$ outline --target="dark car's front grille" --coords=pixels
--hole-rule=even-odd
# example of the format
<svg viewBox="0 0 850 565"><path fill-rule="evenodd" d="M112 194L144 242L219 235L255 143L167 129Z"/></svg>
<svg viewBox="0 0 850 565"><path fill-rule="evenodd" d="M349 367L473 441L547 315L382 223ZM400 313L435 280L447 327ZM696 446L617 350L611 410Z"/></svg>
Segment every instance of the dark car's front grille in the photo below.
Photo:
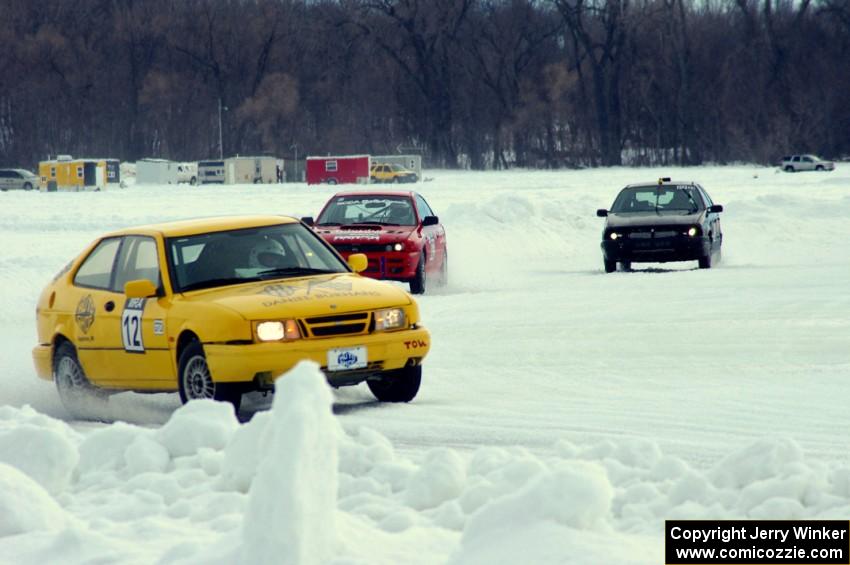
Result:
<svg viewBox="0 0 850 565"><path fill-rule="evenodd" d="M628 234L629 239L651 239L654 237L675 237L682 234L683 229L677 230L677 229L665 226L664 228L639 228L625 231L627 236Z"/></svg>
<svg viewBox="0 0 850 565"><path fill-rule="evenodd" d="M365 334L369 328L370 314L366 312L362 313L346 314L308 318L304 320L306 326L310 337L322 337Z"/></svg>
<svg viewBox="0 0 850 565"><path fill-rule="evenodd" d="M667 238L676 237L682 233L679 231L668 229L661 230L657 229L654 230L650 229L643 229L641 230L634 230L627 234L630 239L638 239Z"/></svg>

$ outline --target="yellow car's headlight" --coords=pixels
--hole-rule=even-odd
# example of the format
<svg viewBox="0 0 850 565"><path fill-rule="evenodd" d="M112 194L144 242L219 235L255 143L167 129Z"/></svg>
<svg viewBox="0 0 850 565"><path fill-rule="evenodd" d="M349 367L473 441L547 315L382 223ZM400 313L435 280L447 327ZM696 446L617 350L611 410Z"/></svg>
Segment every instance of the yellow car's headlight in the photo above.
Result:
<svg viewBox="0 0 850 565"><path fill-rule="evenodd" d="M405 324L405 317L404 310L400 308L389 308L375 311L375 331L382 331L403 328Z"/></svg>
<svg viewBox="0 0 850 565"><path fill-rule="evenodd" d="M284 320L282 321L266 321L257 323L255 331L258 340L263 342L278 341L286 339L299 339L301 334L296 320Z"/></svg>

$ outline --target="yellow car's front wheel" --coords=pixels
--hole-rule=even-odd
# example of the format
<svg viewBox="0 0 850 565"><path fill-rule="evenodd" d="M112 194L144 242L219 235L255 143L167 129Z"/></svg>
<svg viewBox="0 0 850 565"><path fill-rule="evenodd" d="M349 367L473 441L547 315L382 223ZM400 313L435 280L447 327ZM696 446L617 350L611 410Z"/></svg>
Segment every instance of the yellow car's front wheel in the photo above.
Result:
<svg viewBox="0 0 850 565"><path fill-rule="evenodd" d="M210 370L201 344L196 341L189 344L182 352L179 359L179 390L181 401L185 403L198 399L212 399L232 403L237 414L241 404L242 392L232 384L215 383Z"/></svg>
<svg viewBox="0 0 850 565"><path fill-rule="evenodd" d="M377 400L383 402L410 402L417 395L421 382L422 368L420 364L415 366L407 366L397 370L391 371L387 371L380 380L370 380L366 382Z"/></svg>

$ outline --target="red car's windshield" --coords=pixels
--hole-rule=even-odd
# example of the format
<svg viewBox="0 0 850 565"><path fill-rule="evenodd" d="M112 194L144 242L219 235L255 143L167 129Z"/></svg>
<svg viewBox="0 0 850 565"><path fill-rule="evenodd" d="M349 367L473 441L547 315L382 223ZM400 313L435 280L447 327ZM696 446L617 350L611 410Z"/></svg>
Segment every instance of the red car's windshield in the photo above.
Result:
<svg viewBox="0 0 850 565"><path fill-rule="evenodd" d="M368 224L410 226L417 225L416 217L409 197L403 196L365 195L353 195L337 196L329 202L316 221L317 225L341 225Z"/></svg>

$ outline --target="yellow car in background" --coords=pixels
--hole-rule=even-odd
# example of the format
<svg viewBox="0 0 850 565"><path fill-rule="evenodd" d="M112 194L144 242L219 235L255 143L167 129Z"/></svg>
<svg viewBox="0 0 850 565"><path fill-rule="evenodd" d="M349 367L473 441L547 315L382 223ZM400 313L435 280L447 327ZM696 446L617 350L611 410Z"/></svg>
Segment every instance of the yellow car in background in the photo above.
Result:
<svg viewBox="0 0 850 565"><path fill-rule="evenodd" d="M372 165L370 169L370 179L372 183L414 183L419 180L416 173L398 164L377 163Z"/></svg>
<svg viewBox="0 0 850 565"><path fill-rule="evenodd" d="M420 322L417 304L405 290L355 274L366 267L365 255L352 255L347 263L308 227L291 217L268 216L215 218L150 225L113 232L95 241L63 270L42 292L37 307L38 344L32 352L38 377L54 380L63 403L74 416L85 417L84 398L104 396L107 391L178 392L183 402L204 397L232 402L238 411L243 392L273 389L273 381L303 359L317 361L332 386L356 385L364 380L379 401L408 402L416 396L421 382L421 364L430 347L430 335Z"/></svg>

